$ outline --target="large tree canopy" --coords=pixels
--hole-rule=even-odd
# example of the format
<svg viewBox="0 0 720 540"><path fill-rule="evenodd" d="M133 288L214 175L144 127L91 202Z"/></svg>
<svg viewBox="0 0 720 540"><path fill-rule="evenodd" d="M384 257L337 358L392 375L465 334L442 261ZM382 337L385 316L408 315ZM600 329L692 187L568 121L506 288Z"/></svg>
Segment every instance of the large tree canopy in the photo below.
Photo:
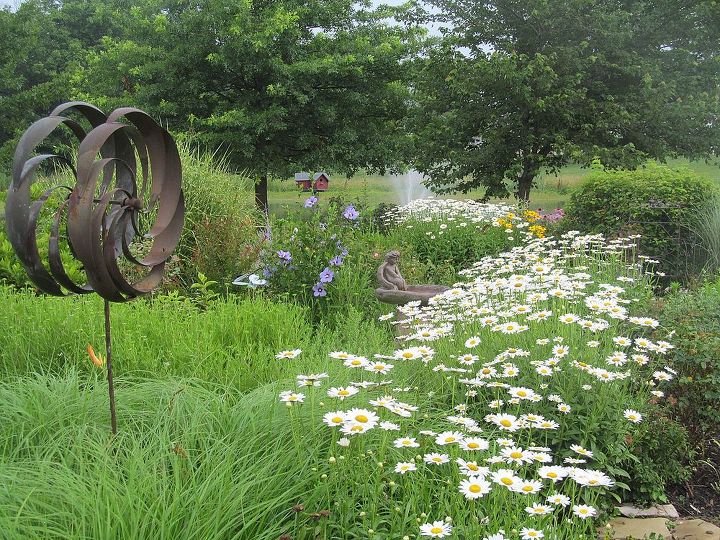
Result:
<svg viewBox="0 0 720 540"><path fill-rule="evenodd" d="M37 118L45 115L60 102L72 99L71 80L77 65L83 61L89 49L97 45L103 36L114 35L116 19L113 15L115 11L126 9L132 0L87 1L83 0L27 0L19 5L17 10L0 9L0 123L0 163L7 162L12 155L17 137Z"/></svg>
<svg viewBox="0 0 720 540"><path fill-rule="evenodd" d="M95 96L107 96L107 105L133 103L147 108L175 126L192 129L204 143L225 149L233 163L266 179L267 174L285 176L294 171L322 167L349 174L359 168L381 171L402 161L403 122L408 102L406 62L412 56L420 31L387 22L398 8L369 9L369 3L346 0L146 0L128 12L123 26L126 34L115 39L107 38L76 79L77 88ZM265 187L260 183L260 198Z"/></svg>
<svg viewBox="0 0 720 540"><path fill-rule="evenodd" d="M438 191L466 191L484 185L488 196L505 196L514 188L520 199L528 198L534 176L543 169L553 171L572 161L585 164L598 157L609 167L633 167L650 157L662 159L672 156L703 157L717 155L720 147L720 16L716 2L677 0L432 0L449 30L429 48L418 64L415 94L418 104L412 123L417 150L417 168L429 176L429 183Z"/></svg>

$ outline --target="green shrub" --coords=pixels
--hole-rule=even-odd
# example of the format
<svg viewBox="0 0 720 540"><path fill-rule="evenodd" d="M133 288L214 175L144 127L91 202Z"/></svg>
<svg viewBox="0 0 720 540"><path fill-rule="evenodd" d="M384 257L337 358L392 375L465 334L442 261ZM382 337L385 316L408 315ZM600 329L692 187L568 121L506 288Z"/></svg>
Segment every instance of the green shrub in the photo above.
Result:
<svg viewBox="0 0 720 540"><path fill-rule="evenodd" d="M403 224L402 238L405 245L410 246L419 259L434 268L439 269L450 267L455 273L468 267L483 257L489 255L495 255L510 247L508 235L503 227L494 227L488 223L477 226L460 227L452 224L434 222L413 221L413 227L408 229L407 224ZM447 228L440 227L447 224Z"/></svg>
<svg viewBox="0 0 720 540"><path fill-rule="evenodd" d="M180 144L180 150L183 167L183 186L186 204L186 220L180 243L176 252L174 277L185 287L189 287L200 273L221 284L227 284L234 278L251 270L257 263L263 239L258 231L262 221L255 208L250 193L250 181L244 176L230 173L224 161L216 156L191 149L188 144Z"/></svg>
<svg viewBox="0 0 720 540"><path fill-rule="evenodd" d="M692 254L697 241L690 226L695 216L718 191L712 181L684 167L669 167L650 162L646 166L633 171L619 170L596 170L587 175L582 185L572 196L566 212L564 227L578 229L583 232L602 233L610 237L625 236L629 234L641 234L640 249L642 253L661 262L661 269L668 273L671 278L684 278L695 271Z"/></svg>
<svg viewBox="0 0 720 540"><path fill-rule="evenodd" d="M710 437L720 432L720 423L717 410L720 402L720 313L720 281L703 285L697 290L690 292L677 292L667 298L661 317L664 326L675 329L673 341L676 347L670 366L678 372L669 391L672 401L677 401L674 409L675 417L688 427L697 442L709 441Z"/></svg>
<svg viewBox="0 0 720 540"><path fill-rule="evenodd" d="M682 424L659 413L654 413L641 424L635 437L629 437L626 441L629 450L621 463L628 473L628 482L633 500L639 502L667 502L667 487L687 480L691 473L690 465L693 453L687 430Z"/></svg>

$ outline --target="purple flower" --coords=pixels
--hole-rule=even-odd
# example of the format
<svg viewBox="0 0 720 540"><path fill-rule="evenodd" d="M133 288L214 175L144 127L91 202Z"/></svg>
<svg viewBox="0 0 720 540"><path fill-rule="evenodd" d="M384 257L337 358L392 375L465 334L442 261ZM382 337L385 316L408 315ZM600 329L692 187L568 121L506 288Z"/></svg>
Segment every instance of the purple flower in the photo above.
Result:
<svg viewBox="0 0 720 540"><path fill-rule="evenodd" d="M286 265L290 263L292 259L292 254L288 251L278 250L277 254L280 260Z"/></svg>
<svg viewBox="0 0 720 540"><path fill-rule="evenodd" d="M312 288L314 296L317 297L323 297L327 295L327 292L322 283L316 283Z"/></svg>
<svg viewBox="0 0 720 540"><path fill-rule="evenodd" d="M334 273L329 267L325 267L323 271L320 273L319 278L320 283L329 283L333 281L334 277Z"/></svg>
<svg viewBox="0 0 720 540"><path fill-rule="evenodd" d="M356 220L359 216L360 215L353 205L348 205L342 215L347 219L351 221L352 221Z"/></svg>
<svg viewBox="0 0 720 540"><path fill-rule="evenodd" d="M332 266L340 267L343 263L343 257L339 255L338 255L329 260L329 264Z"/></svg>
<svg viewBox="0 0 720 540"><path fill-rule="evenodd" d="M305 208L310 208L314 206L318 201L318 199L316 196L312 196L305 200L304 205Z"/></svg>

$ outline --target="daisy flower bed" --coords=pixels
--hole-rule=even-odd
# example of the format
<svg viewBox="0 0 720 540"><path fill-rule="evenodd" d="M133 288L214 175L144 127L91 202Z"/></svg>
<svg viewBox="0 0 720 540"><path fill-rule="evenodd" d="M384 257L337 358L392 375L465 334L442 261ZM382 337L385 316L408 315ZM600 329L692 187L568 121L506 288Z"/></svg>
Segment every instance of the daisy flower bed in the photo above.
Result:
<svg viewBox="0 0 720 540"><path fill-rule="evenodd" d="M471 261L475 261L487 255L495 255L524 243L529 239L545 236L547 229L539 223L540 215L532 210L519 210L508 205L479 203L474 201L446 199L421 199L399 207L387 213L385 217L387 224L400 232L403 241L412 245L413 250L420 259L432 263L435 267L450 264L456 271L462 269Z"/></svg>
<svg viewBox="0 0 720 540"><path fill-rule="evenodd" d="M524 234L522 244L498 255L485 257L460 273L463 280L425 307L411 303L401 308L402 321L393 313L381 318L384 324L401 324L411 329L392 350L327 351L330 364L319 364L317 373L297 373L296 385L279 393L298 454L312 455L310 471L317 481L307 500L327 511L321 524L295 522L290 537L401 539L420 538L452 538L493 540L542 538L572 540L593 538L608 509L625 495L629 475L624 468L633 434L656 401L663 397L663 384L675 376L662 359L672 348L671 342L646 337L664 335L659 323L642 312L651 292L649 279L640 272L633 240L612 240L572 232L558 238L539 238L533 233ZM301 349L278 352L276 362L301 362ZM507 219L507 208L491 220Z"/></svg>

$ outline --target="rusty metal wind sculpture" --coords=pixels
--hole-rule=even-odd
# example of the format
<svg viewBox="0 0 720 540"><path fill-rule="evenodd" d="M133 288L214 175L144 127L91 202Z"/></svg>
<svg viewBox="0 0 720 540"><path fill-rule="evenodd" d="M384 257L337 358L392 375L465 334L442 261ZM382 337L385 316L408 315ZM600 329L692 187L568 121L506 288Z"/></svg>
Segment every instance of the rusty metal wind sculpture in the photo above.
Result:
<svg viewBox="0 0 720 540"><path fill-rule="evenodd" d="M91 104L70 101L55 108L50 115L35 122L23 134L15 151L11 183L7 195L5 218L9 240L30 278L42 292L60 296L97 292L104 300L106 359L112 433L117 432L111 351L110 318L109 302L124 302L152 291L161 282L166 262L179 242L184 220L184 201L181 183L181 163L176 144L170 134L143 111L133 108L120 108L107 115ZM31 196L31 186L36 179L36 173L59 165L68 168L74 178L74 185L49 185L35 201ZM38 151L61 127L68 128L78 143L76 156L72 159L59 153L45 153ZM63 263L62 242L83 266L87 282L81 285L71 279ZM56 204L49 222L49 238L45 265L38 244L38 226L46 206ZM128 270L140 275L135 280L128 277ZM143 256L138 255L137 244L142 244Z"/></svg>

